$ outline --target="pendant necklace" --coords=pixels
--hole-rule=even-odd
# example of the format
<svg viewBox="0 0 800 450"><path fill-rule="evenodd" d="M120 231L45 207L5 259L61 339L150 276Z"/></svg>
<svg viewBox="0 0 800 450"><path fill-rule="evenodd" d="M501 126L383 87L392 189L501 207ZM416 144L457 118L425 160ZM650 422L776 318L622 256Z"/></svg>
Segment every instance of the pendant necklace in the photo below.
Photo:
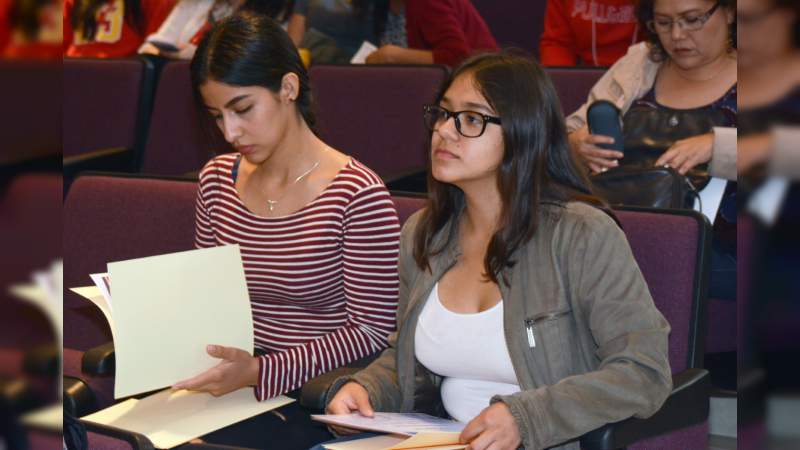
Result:
<svg viewBox="0 0 800 450"><path fill-rule="evenodd" d="M313 166L297 177L294 180L291 184L290 187L296 184L318 167L321 161L317 161ZM275 200L269 199L266 200L269 211L272 212L279 201L281 201L285 195L287 195L289 191L288 187L283 194Z"/></svg>

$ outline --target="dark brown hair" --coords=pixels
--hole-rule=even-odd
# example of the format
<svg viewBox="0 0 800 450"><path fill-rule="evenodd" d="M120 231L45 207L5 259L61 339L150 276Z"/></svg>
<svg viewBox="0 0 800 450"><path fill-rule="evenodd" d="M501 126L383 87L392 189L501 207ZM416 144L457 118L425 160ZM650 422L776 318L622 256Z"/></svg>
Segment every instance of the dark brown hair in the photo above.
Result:
<svg viewBox="0 0 800 450"><path fill-rule="evenodd" d="M299 77L299 90L295 103L301 116L309 127L314 131L315 119L308 75L297 49L287 34L278 23L269 17L249 11L240 11L221 21L208 33L202 39L191 62L190 71L193 89L198 106L202 109L202 101L199 89L208 79L234 86L261 86L274 93L279 92L284 74L293 73Z"/></svg>
<svg viewBox="0 0 800 450"><path fill-rule="evenodd" d="M439 101L456 78L463 75L471 75L478 90L501 118L504 152L497 179L502 205L498 228L490 240L484 262L485 276L496 283L503 269L514 266L513 253L533 237L539 225L539 214L542 203L549 202L560 204L575 200L602 206L602 201L592 196L586 174L575 161L569 146L562 112L556 92L548 76L536 61L517 52L507 50L502 52L477 55L462 63L447 80L438 97ZM429 257L442 252L450 243L456 233L451 232L463 213L465 201L463 192L455 186L435 180L428 170L429 202L422 215L415 235L414 258L420 269L429 268ZM433 240L436 234L450 232L440 246L434 247Z"/></svg>
<svg viewBox="0 0 800 450"><path fill-rule="evenodd" d="M652 31L647 27L647 23L654 19L654 10L655 0L638 0L637 11L637 15L639 27L643 31L650 48L650 59L656 62L662 62L669 58L669 57L659 38L658 34ZM736 14L736 0L719 0L720 5L715 14L726 9ZM729 36L731 44L731 48L735 49L737 45L737 24L735 18L733 22L729 27Z"/></svg>

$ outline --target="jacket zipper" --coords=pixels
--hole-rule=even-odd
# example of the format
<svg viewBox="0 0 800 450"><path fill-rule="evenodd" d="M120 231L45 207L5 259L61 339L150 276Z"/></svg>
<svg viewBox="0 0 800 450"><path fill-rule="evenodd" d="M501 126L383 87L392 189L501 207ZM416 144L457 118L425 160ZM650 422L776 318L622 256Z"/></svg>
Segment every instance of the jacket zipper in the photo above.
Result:
<svg viewBox="0 0 800 450"><path fill-rule="evenodd" d="M525 319L525 323L526 331L528 342L530 348L535 348L536 346L535 335L534 331L537 323L551 320L567 314L571 311L566 311L551 313L544 314L533 317L534 318Z"/></svg>

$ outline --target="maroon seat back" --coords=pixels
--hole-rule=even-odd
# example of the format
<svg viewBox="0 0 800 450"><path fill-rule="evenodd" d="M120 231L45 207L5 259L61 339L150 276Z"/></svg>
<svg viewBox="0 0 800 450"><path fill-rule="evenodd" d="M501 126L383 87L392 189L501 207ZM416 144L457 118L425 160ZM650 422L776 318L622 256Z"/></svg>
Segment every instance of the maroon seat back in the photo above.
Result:
<svg viewBox="0 0 800 450"><path fill-rule="evenodd" d="M499 46L504 47L515 47L523 49L535 56L539 55L539 43L544 27L544 21L546 5L546 0L509 0L501 2L494 0L472 0L473 4L484 19Z"/></svg>
<svg viewBox="0 0 800 450"><path fill-rule="evenodd" d="M142 131L138 128L142 123L140 117L140 102L144 103L152 93L152 68L140 59L109 60L105 59L79 59L65 58L63 62L63 127L66 132L63 139L63 152L66 157L77 155L85 152L115 147L125 147L134 149Z"/></svg>
<svg viewBox="0 0 800 450"><path fill-rule="evenodd" d="M629 242L635 258L648 285L655 304L670 324L671 330L669 337L669 359L673 375L686 369L703 367L705 332L707 321L706 303L708 288L711 228L703 216L693 211L672 211L625 208L615 211ZM708 421L694 426L639 442L629 448L635 450L646 450L658 448L706 449L708 440Z"/></svg>
<svg viewBox="0 0 800 450"><path fill-rule="evenodd" d="M432 103L447 75L446 67L440 66L320 66L311 67L310 76L317 114L318 131L322 139L335 148L354 157L369 167L385 180L389 181L403 174L425 169L428 160L427 151L429 133L423 125L422 116L423 105Z"/></svg>
<svg viewBox="0 0 800 450"><path fill-rule="evenodd" d="M416 196L409 196L397 193L392 193L392 199L397 210L401 226L404 224L407 219L417 211L423 208L427 205L427 198Z"/></svg>
<svg viewBox="0 0 800 450"><path fill-rule="evenodd" d="M605 72L605 70L601 69L569 68L549 68L545 70L551 78L561 103L563 113L566 117L574 112L587 101L588 95L592 88Z"/></svg>
<svg viewBox="0 0 800 450"><path fill-rule="evenodd" d="M64 210L64 235L70 237L64 241L64 347L85 350L112 340L105 320L96 308L87 301L68 290L73 287L91 285L89 273L106 272L106 264L110 262L193 249L196 183L184 181L105 176L80 176L74 182L66 199Z"/></svg>
<svg viewBox="0 0 800 450"><path fill-rule="evenodd" d="M180 175L199 171L207 161L217 154L234 151L225 140L217 126L205 115L200 114L193 98L188 61L175 61L167 64L162 69L155 96L148 135L141 163L141 172L154 175Z"/></svg>

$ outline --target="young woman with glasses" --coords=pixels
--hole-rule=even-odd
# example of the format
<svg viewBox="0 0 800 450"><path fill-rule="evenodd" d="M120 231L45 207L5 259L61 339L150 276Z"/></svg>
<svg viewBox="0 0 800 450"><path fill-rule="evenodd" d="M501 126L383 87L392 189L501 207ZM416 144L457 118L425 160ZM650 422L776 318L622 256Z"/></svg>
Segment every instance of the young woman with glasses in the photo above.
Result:
<svg viewBox="0 0 800 450"><path fill-rule="evenodd" d="M338 414L357 412L369 416L375 411L425 412L450 416L466 425L459 438L473 450L511 450L519 447L577 449L572 439L606 423L655 413L670 391L671 379L667 350L669 326L654 304L622 231L589 192L585 175L573 162L555 89L539 65L531 59L507 53L474 56L454 71L436 104L424 108L424 122L432 132L428 206L407 221L401 237L398 331L390 340L391 346L373 364L353 376L336 380L328 393L327 413Z"/></svg>
<svg viewBox="0 0 800 450"><path fill-rule="evenodd" d="M365 165L325 144L313 131L314 121L308 76L295 46L277 22L265 16L243 10L221 21L202 39L189 69L196 98L237 151L212 158L201 171L197 198L195 243L198 248L235 244L240 246L253 315L255 341L253 347L241 349L209 344L207 352L220 364L173 387L222 395L241 388L253 387L256 400L261 401L299 389L307 380L384 349L394 326L399 281L396 269L400 233L397 212L381 179ZM261 415L243 429L253 432L217 432L205 440L261 449L303 449L325 438L325 428L311 426L309 417L294 404L279 409L280 415Z"/></svg>
<svg viewBox="0 0 800 450"><path fill-rule="evenodd" d="M610 137L590 134L586 122L587 108L596 100L609 100L620 109L623 123L624 146L633 160L640 155L652 156L656 166L670 166L680 173L736 180L737 72L736 25L736 0L642 0L639 5L638 15L640 23L647 31L648 41L629 48L628 54L614 65L594 86L586 103L566 119L570 142L574 151L594 173L602 172L626 163L621 152L599 148L598 144L614 142ZM726 300L736 300L736 210L735 183L728 183L715 223L710 289L710 297Z"/></svg>

